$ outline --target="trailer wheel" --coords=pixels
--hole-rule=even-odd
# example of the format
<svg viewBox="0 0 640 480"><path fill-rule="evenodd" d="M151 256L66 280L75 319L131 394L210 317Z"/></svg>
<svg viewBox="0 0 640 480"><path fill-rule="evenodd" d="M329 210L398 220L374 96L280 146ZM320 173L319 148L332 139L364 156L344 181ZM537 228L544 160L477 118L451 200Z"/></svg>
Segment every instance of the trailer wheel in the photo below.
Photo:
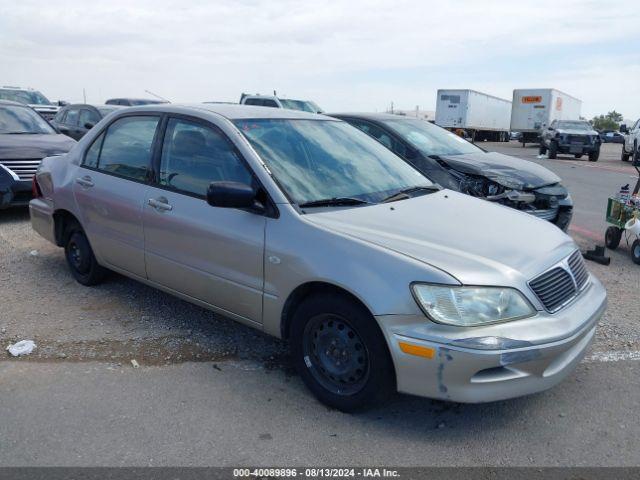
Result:
<svg viewBox="0 0 640 480"><path fill-rule="evenodd" d="M556 159L557 157L557 143L553 141L551 141L549 145L548 152L548 158L551 159Z"/></svg>
<svg viewBox="0 0 640 480"><path fill-rule="evenodd" d="M633 243L631 249L631 253L632 261L636 264L640 265L640 239L636 239Z"/></svg>
<svg viewBox="0 0 640 480"><path fill-rule="evenodd" d="M608 249L614 250L618 248L621 238L622 234L622 230L615 226L611 226L606 229L605 235L605 244Z"/></svg>

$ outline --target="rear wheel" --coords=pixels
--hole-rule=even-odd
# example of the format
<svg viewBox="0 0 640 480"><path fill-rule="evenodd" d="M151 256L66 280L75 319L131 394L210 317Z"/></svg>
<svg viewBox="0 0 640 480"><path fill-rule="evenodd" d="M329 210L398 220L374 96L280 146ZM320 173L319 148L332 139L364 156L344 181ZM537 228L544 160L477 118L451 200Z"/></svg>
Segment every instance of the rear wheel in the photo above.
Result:
<svg viewBox="0 0 640 480"><path fill-rule="evenodd" d="M551 159L556 159L557 157L557 149L558 147L556 142L555 141L551 141L549 145L548 154L548 158Z"/></svg>
<svg viewBox="0 0 640 480"><path fill-rule="evenodd" d="M636 239L633 243L631 249L631 253L632 261L636 264L640 265L640 239Z"/></svg>
<svg viewBox="0 0 640 480"><path fill-rule="evenodd" d="M614 250L618 247L621 239L622 231L619 227L611 226L606 229L605 235L605 244L608 249Z"/></svg>
<svg viewBox="0 0 640 480"><path fill-rule="evenodd" d="M320 401L331 407L347 412L354 411L381 401L393 392L395 386L393 366L385 339L372 315L361 305L344 295L329 293L308 297L296 310L291 329L291 346L293 361L304 382Z"/></svg>
<svg viewBox="0 0 640 480"><path fill-rule="evenodd" d="M104 278L106 274L106 270L98 264L96 260L88 240L82 229L77 223L73 223L67 229L65 237L65 256L70 270L74 278L80 283L86 286L91 286L100 283Z"/></svg>

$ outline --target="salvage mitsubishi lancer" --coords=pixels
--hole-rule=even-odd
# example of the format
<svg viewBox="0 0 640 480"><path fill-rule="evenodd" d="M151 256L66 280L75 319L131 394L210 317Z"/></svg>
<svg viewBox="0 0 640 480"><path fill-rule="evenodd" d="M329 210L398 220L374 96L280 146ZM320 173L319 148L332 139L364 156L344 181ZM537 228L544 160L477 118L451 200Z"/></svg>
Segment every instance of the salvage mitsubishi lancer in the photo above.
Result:
<svg viewBox="0 0 640 480"><path fill-rule="evenodd" d="M66 156L44 159L33 184L38 196L30 204L32 228L64 250L71 273L83 285L97 284L110 269L291 342L292 359L305 384L323 403L349 412L380 400L393 391L461 402L482 402L509 398L544 390L563 380L583 357L606 306L606 293L600 282L588 272L574 242L559 229L539 218L439 187L372 138L345 123L326 116L283 109L225 105L162 105L124 109L99 122Z"/></svg>

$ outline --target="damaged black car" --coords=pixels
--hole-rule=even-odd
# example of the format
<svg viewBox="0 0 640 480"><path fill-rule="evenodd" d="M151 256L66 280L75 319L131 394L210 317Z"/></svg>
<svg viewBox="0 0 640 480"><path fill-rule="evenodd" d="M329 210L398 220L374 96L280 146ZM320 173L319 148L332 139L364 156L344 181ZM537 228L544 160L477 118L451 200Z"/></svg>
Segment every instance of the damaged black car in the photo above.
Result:
<svg viewBox="0 0 640 480"><path fill-rule="evenodd" d="M428 178L446 188L508 206L551 222L566 232L572 217L573 202L567 189L560 183L561 179L548 169L529 161L494 152L488 152L450 132L426 121L388 114L333 114L332 116L347 122L368 134L418 169Z"/></svg>
<svg viewBox="0 0 640 480"><path fill-rule="evenodd" d="M14 102L0 100L0 210L9 207L27 205L32 196L32 179L44 157L67 153L77 142L64 135L57 133L50 124L29 106Z"/></svg>

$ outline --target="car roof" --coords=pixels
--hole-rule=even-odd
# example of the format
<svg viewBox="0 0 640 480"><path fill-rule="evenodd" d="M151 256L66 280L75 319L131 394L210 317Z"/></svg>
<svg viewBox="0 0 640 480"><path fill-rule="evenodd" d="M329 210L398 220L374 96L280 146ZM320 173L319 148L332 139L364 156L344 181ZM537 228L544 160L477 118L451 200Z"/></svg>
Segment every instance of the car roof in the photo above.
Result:
<svg viewBox="0 0 640 480"><path fill-rule="evenodd" d="M166 104L128 107L126 112L149 112L154 111L186 114L207 112L219 115L230 120L245 119L295 119L328 120L336 121L338 120L324 115L299 111L269 107L241 105L239 104L201 104Z"/></svg>
<svg viewBox="0 0 640 480"><path fill-rule="evenodd" d="M92 107L98 109L106 108L111 109L125 109L129 107L120 105L102 104L90 104L79 103L75 104L69 104L62 108L68 109L74 107L72 108L85 107Z"/></svg>
<svg viewBox="0 0 640 480"><path fill-rule="evenodd" d="M410 119L415 120L416 118L398 115L387 113L377 113L327 113L326 115L339 118L342 117L357 118L367 120L377 121L390 120L395 120Z"/></svg>

